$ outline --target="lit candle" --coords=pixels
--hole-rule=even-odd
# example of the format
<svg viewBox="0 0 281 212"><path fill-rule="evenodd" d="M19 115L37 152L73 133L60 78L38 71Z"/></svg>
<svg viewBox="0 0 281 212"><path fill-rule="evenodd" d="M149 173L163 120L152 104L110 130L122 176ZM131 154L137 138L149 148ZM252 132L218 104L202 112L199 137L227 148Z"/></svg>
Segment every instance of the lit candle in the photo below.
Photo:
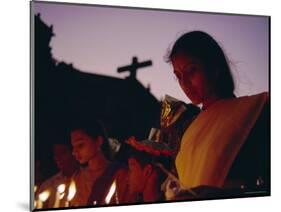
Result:
<svg viewBox="0 0 281 212"><path fill-rule="evenodd" d="M64 197L65 185L66 184L61 184L57 187L56 196L55 202L54 204L54 208L59 208L60 206L60 200Z"/></svg>
<svg viewBox="0 0 281 212"><path fill-rule="evenodd" d="M75 195L76 191L76 187L75 182L74 180L71 180L71 182L69 186L67 200L65 204L65 207L69 207L71 204L70 205L71 201Z"/></svg>
<svg viewBox="0 0 281 212"><path fill-rule="evenodd" d="M36 184L34 187L34 196L36 196L36 192L38 187L37 186ZM37 206L37 202L34 198L34 208L38 207Z"/></svg>
<svg viewBox="0 0 281 212"><path fill-rule="evenodd" d="M43 208L44 204L45 201L49 198L50 192L47 190L44 191L38 195L38 199L39 198L36 205L37 205L37 209L39 209Z"/></svg>
<svg viewBox="0 0 281 212"><path fill-rule="evenodd" d="M105 203L108 204L110 203L111 199L115 192L116 188L116 180L114 180L111 186L107 195L105 199Z"/></svg>
<svg viewBox="0 0 281 212"><path fill-rule="evenodd" d="M38 187L37 186L36 184L34 187L34 193L36 193Z"/></svg>

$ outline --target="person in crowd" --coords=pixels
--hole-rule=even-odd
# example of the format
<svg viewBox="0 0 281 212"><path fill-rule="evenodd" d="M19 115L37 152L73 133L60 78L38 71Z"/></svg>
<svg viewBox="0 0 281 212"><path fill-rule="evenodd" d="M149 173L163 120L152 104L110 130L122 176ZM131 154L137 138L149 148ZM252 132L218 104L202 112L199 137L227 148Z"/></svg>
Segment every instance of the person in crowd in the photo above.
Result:
<svg viewBox="0 0 281 212"><path fill-rule="evenodd" d="M193 104L202 106L201 112L183 133L179 150L177 154L175 164L180 183L177 186L177 190L171 183L167 183L166 197L170 200L177 199L200 199L224 196L242 195L243 191L263 191L269 194L269 151L269 96L267 92L248 96L237 97L234 93L235 86L228 60L220 45L207 33L200 31L191 31L179 37L167 55L168 62L172 65L174 73L182 90Z"/></svg>
<svg viewBox="0 0 281 212"><path fill-rule="evenodd" d="M60 199L60 205L56 203L58 189L59 185L65 191L61 191L61 193L66 193L66 189L69 185L71 180L71 178L75 171L77 171L79 167L78 163L73 156L71 147L66 141L62 140L53 144L53 158L56 166L59 171L53 176L44 181L37 190L36 193L38 195L44 191L48 191L49 192L49 196L48 200L45 205L44 203L44 208L55 208L66 205L65 204L66 199L66 195Z"/></svg>
<svg viewBox="0 0 281 212"><path fill-rule="evenodd" d="M73 127L72 128L70 134L74 157L80 162L80 169L73 176L76 187L76 194L70 204L75 207L80 206L88 206L110 204L120 204L126 189L126 183L127 171L126 167L119 163L110 161L106 157L106 152L107 139L103 128L100 122L92 120L94 121L88 122L80 123ZM115 197L109 198L108 195L113 183L115 183Z"/></svg>
<svg viewBox="0 0 281 212"><path fill-rule="evenodd" d="M127 142L128 145L126 146L127 150L128 174L128 178L127 197L125 202L130 203L140 203L157 202L165 200L163 192L161 189L161 186L167 176L166 172L170 169L171 163L171 155L167 155L164 151L156 148L151 145L147 145L147 143L140 141L136 141L135 137L130 137Z"/></svg>

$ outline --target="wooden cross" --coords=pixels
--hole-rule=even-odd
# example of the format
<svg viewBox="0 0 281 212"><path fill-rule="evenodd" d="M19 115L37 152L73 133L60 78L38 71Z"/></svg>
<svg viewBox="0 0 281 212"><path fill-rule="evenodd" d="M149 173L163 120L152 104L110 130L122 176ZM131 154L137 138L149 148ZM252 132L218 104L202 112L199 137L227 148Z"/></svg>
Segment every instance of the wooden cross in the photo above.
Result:
<svg viewBox="0 0 281 212"><path fill-rule="evenodd" d="M132 64L130 65L125 66L121 67L118 67L117 70L118 73L129 71L130 73L129 78L132 79L136 79L136 77L137 69L145 67L150 66L152 65L152 61L150 60L149 60L142 62L139 63L137 57L133 57L132 60Z"/></svg>

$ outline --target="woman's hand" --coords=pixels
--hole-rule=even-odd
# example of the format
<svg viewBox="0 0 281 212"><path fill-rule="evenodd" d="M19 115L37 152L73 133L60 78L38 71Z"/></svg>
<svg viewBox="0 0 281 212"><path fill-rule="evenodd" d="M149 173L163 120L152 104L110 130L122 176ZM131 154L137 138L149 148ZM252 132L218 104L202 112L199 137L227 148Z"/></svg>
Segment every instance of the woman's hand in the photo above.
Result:
<svg viewBox="0 0 281 212"><path fill-rule="evenodd" d="M180 191L180 185L176 182L170 179L168 179L165 187L165 196L166 200L174 200L176 198Z"/></svg>

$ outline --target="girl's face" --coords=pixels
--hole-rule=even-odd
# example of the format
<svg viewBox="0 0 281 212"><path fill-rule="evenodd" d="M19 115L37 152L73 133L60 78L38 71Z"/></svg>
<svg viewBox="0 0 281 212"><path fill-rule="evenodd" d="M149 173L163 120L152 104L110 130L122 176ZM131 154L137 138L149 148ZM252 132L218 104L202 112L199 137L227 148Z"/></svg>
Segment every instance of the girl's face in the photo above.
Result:
<svg viewBox="0 0 281 212"><path fill-rule="evenodd" d="M96 137L98 138L94 139L85 133L83 130L78 129L71 132L71 143L73 148L72 152L77 161L79 161L80 164L84 164L88 162L90 160L95 157L100 150L100 149L102 142L102 138L100 137Z"/></svg>
<svg viewBox="0 0 281 212"><path fill-rule="evenodd" d="M178 53L172 57L172 62L174 73L176 76L182 89L186 95L191 101L195 105L202 103L209 101L207 100L212 97L214 93L214 84L207 78L203 64L199 62L199 61L192 57L182 53Z"/></svg>

